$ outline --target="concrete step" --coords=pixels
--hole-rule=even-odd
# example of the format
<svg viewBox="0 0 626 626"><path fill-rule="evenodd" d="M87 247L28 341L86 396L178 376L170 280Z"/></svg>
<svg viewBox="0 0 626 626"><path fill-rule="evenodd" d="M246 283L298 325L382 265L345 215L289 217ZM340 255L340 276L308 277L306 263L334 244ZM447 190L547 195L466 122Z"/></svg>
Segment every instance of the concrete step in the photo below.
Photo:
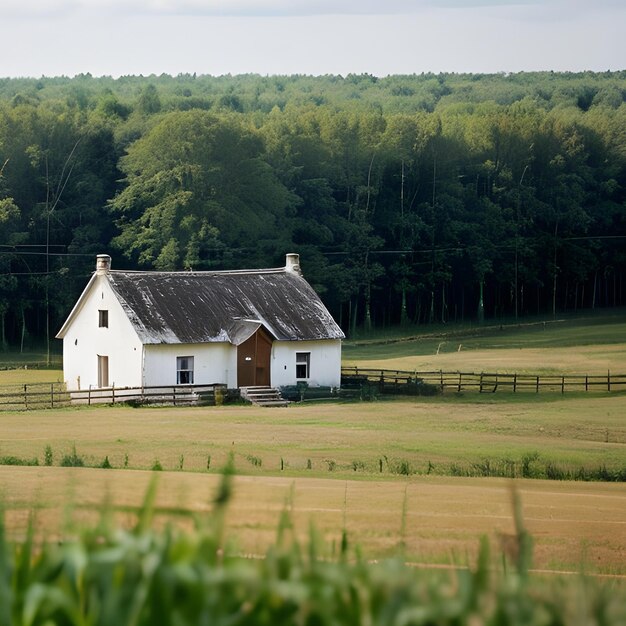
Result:
<svg viewBox="0 0 626 626"><path fill-rule="evenodd" d="M283 399L278 389L270 387L265 387L255 386L253 387L244 387L240 388L241 396L256 405L268 407L271 406L288 406L289 401Z"/></svg>

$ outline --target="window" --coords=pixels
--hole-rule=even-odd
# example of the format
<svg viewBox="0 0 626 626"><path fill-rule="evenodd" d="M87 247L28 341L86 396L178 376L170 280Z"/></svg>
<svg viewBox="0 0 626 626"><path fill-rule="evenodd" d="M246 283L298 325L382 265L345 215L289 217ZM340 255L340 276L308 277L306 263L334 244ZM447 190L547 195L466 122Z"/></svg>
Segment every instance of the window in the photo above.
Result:
<svg viewBox="0 0 626 626"><path fill-rule="evenodd" d="M308 352L306 353L296 353L296 378L301 379L310 378L310 353Z"/></svg>
<svg viewBox="0 0 626 626"><path fill-rule="evenodd" d="M177 357L177 384L194 384L194 356L186 356L184 357Z"/></svg>
<svg viewBox="0 0 626 626"><path fill-rule="evenodd" d="M98 315L99 323L99 327L104 328L108 328L108 310L100 310L98 311L99 317Z"/></svg>

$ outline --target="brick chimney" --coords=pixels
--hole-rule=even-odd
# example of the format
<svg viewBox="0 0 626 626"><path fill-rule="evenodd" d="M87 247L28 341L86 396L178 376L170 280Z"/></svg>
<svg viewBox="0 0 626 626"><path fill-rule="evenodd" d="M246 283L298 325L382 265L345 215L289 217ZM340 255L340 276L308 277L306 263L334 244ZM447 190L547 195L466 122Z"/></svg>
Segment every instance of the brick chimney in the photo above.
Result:
<svg viewBox="0 0 626 626"><path fill-rule="evenodd" d="M285 270L288 272L292 272L297 274L301 276L302 274L300 267L299 254L295 253L287 253L286 256L286 263Z"/></svg>
<svg viewBox="0 0 626 626"><path fill-rule="evenodd" d="M98 254L96 261L96 274L105 274L109 272L111 268L111 257L106 254Z"/></svg>

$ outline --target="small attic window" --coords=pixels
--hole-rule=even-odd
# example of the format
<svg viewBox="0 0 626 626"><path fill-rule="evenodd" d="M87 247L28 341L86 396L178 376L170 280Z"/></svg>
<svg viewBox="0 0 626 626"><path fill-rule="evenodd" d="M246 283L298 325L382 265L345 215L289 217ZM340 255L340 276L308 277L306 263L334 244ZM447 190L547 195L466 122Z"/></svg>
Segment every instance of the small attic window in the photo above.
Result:
<svg viewBox="0 0 626 626"><path fill-rule="evenodd" d="M102 328L108 328L109 324L108 315L108 310L99 310L98 313L99 327Z"/></svg>

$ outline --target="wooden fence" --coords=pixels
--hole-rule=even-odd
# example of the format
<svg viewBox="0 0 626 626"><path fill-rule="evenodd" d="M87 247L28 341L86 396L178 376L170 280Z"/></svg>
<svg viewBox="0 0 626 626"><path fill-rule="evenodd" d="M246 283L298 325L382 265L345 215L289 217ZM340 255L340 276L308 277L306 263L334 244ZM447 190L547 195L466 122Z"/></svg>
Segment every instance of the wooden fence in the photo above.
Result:
<svg viewBox="0 0 626 626"><path fill-rule="evenodd" d="M494 393L499 392L547 392L596 391L607 392L626 391L626 374L588 375L543 375L433 371L425 372L344 367L342 371L342 389L366 386L382 393L394 393L410 395L421 395L429 391ZM138 405L166 405L177 406L221 404L228 392L225 384L175 386L156 386L152 387L88 389L67 391L62 383L36 383L0 387L0 411L56 408L76 404L80 405L128 403Z"/></svg>
<svg viewBox="0 0 626 626"><path fill-rule="evenodd" d="M65 385L61 383L32 383L34 384L13 385L0 387L0 410L23 410L45 408L53 408L70 405L70 396L65 389Z"/></svg>
<svg viewBox="0 0 626 626"><path fill-rule="evenodd" d="M163 386L128 388L111 387L107 388L74 390L67 391L62 383L43 383L0 388L0 410L23 410L43 408L53 408L72 405L112 404L127 403L138 405L168 405L177 406L200 405L213 405L221 403L226 391L226 385L216 384L209 385Z"/></svg>
<svg viewBox="0 0 626 626"><path fill-rule="evenodd" d="M498 391L516 392L538 392L599 391L609 392L626 391L626 374L616 375L607 372L606 376L596 375L548 375L459 372L432 371L426 372L372 369L355 367L343 367L342 372L342 380L362 383L376 386L380 392L402 393L403 388L409 388L413 390L421 384L425 384L442 392L456 392L469 391L483 393L494 393Z"/></svg>

